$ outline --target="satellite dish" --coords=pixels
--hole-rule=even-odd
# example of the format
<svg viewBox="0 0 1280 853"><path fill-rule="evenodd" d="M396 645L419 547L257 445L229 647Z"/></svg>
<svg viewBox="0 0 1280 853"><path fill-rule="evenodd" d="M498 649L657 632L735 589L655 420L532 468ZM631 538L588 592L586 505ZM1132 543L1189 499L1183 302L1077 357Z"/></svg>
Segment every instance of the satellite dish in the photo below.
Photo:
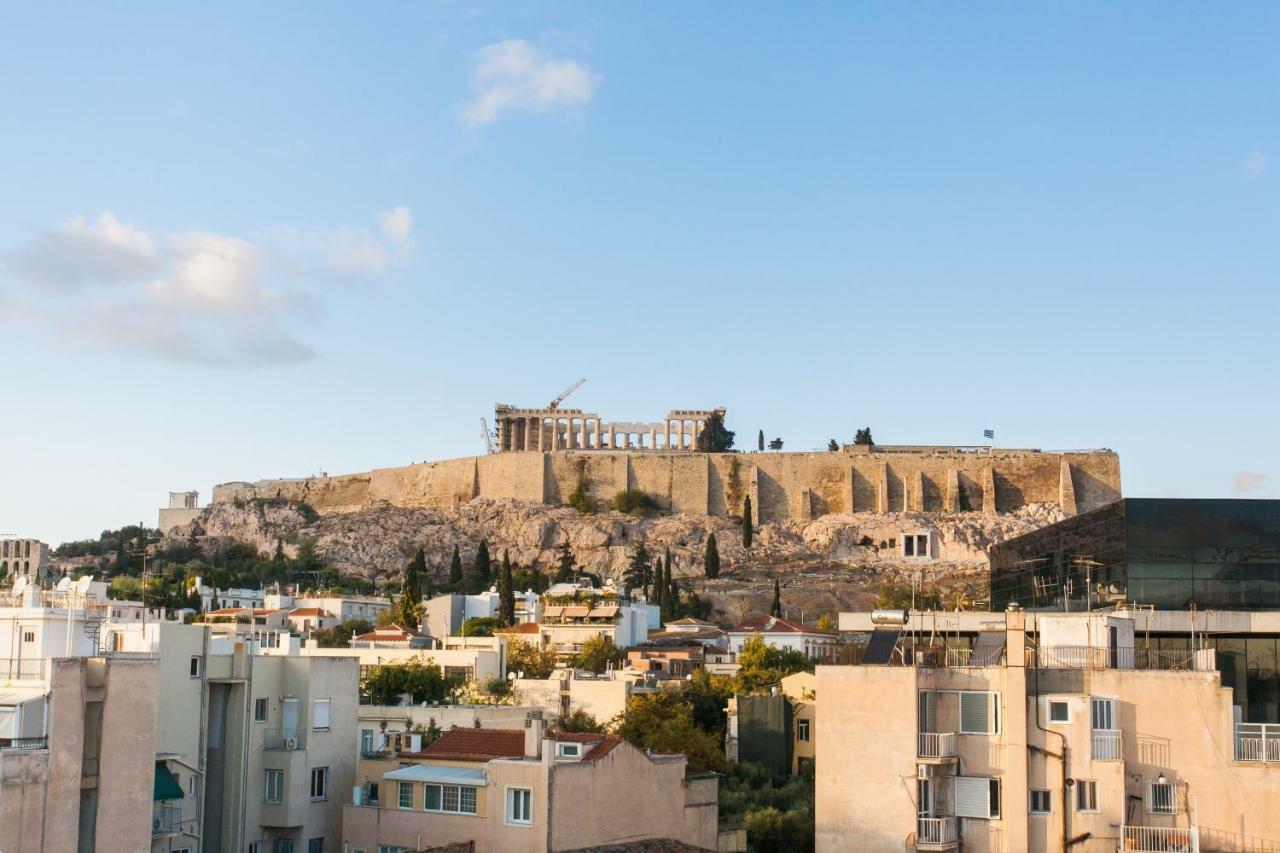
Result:
<svg viewBox="0 0 1280 853"><path fill-rule="evenodd" d="M66 593L70 587L72 582L70 576L63 576L58 582L55 587L55 592Z"/></svg>
<svg viewBox="0 0 1280 853"><path fill-rule="evenodd" d="M13 585L13 593L18 594L24 592L28 585L28 578L25 576L21 576L16 578Z"/></svg>
<svg viewBox="0 0 1280 853"><path fill-rule="evenodd" d="M76 584L77 593L81 595L86 595L88 592L93 581L93 577L87 575L79 578Z"/></svg>

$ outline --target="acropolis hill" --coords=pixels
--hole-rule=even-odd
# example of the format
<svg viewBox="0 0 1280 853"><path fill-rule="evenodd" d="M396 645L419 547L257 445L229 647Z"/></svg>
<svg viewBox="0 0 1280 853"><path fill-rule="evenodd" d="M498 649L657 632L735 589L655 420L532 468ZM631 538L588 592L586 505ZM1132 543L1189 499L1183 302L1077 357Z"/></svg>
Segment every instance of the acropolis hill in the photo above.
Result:
<svg viewBox="0 0 1280 853"><path fill-rule="evenodd" d="M633 490L646 493L667 512L722 517L740 515L748 495L756 523L804 522L831 513L952 512L1008 513L1031 504L1053 504L1069 515L1088 510L1121 497L1119 457L1109 450L1050 452L1027 450L925 446L850 446L831 452L702 453L690 450L586 448L574 444L584 433L570 431L547 443L547 449L523 449L339 476L224 483L213 488L213 503L279 498L307 503L321 514L357 512L384 506L452 510L480 496L562 506L579 487L600 506L608 506L618 491Z"/></svg>

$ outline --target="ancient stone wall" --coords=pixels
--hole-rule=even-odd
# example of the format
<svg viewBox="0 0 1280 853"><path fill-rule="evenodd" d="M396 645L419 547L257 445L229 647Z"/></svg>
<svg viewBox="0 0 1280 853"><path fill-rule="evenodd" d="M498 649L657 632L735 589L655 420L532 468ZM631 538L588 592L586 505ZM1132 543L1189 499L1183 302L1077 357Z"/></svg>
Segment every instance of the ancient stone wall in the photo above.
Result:
<svg viewBox="0 0 1280 853"><path fill-rule="evenodd" d="M918 452L725 453L721 454L589 451L531 452L464 458L334 477L227 483L214 487L214 503L279 497L306 502L320 513L350 512L383 505L447 509L481 496L563 505L580 484L598 505L607 506L617 492L632 488L650 494L663 508L673 512L722 516L740 515L745 497L751 495L755 517L762 522L806 521L826 514L855 512L956 511L1008 512L1032 503L1056 504L1072 515L1120 498L1119 456L1107 450L1060 453L1008 450L977 453L939 452L924 447Z"/></svg>

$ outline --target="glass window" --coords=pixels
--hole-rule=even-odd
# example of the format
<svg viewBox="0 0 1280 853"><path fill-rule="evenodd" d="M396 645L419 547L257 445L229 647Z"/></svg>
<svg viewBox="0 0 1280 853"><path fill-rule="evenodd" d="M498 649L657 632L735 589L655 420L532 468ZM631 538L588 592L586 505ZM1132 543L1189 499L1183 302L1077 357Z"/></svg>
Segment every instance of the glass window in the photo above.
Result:
<svg viewBox="0 0 1280 853"><path fill-rule="evenodd" d="M324 853L324 837L314 838L308 840L308 853Z"/></svg>
<svg viewBox="0 0 1280 853"><path fill-rule="evenodd" d="M1176 802L1173 782L1151 782L1148 787L1148 812L1154 814L1176 814Z"/></svg>
<svg viewBox="0 0 1280 853"><path fill-rule="evenodd" d="M531 789L511 788L507 792L507 821L513 823L527 824L532 822L531 801Z"/></svg>
<svg viewBox="0 0 1280 853"><path fill-rule="evenodd" d="M283 779L283 770L266 770L264 774L264 801L268 803L278 803L282 801Z"/></svg>
<svg viewBox="0 0 1280 853"><path fill-rule="evenodd" d="M1247 722L1274 722L1280 719L1280 686L1277 682L1277 651L1275 638L1250 636L1246 640L1246 677L1248 696Z"/></svg>
<svg viewBox="0 0 1280 853"><path fill-rule="evenodd" d="M999 819L1001 814L1000 807L1000 789L1001 791L1000 779L992 777L989 781L989 814L992 819Z"/></svg>
<svg viewBox="0 0 1280 853"><path fill-rule="evenodd" d="M1032 789L1029 793L1029 811L1033 814L1048 814L1052 812L1051 803L1051 791L1040 789Z"/></svg>
<svg viewBox="0 0 1280 853"><path fill-rule="evenodd" d="M797 720L797 740L801 742L809 742L810 738L810 721L806 719Z"/></svg>
<svg viewBox="0 0 1280 853"><path fill-rule="evenodd" d="M267 697L257 697L254 702L254 716L253 718L255 722L264 722L268 720L269 700Z"/></svg>
<svg viewBox="0 0 1280 853"><path fill-rule="evenodd" d="M443 798L442 811L459 811L458 786L450 785L442 786Z"/></svg>
<svg viewBox="0 0 1280 853"><path fill-rule="evenodd" d="M1068 702L1064 700L1052 700L1048 703L1049 707L1049 721L1053 723L1068 723L1070 720L1070 707Z"/></svg>
<svg viewBox="0 0 1280 853"><path fill-rule="evenodd" d="M368 755L374 751L373 746L374 731L370 729L363 729L361 732L361 752Z"/></svg>
<svg viewBox="0 0 1280 853"><path fill-rule="evenodd" d="M202 660L200 656L193 656L190 658L189 671L190 677L195 678L199 678L201 674L201 668Z"/></svg>
<svg viewBox="0 0 1280 853"><path fill-rule="evenodd" d="M413 783L407 782L399 782L398 795L398 805L400 809L413 809ZM428 795L428 808L430 808L430 798ZM432 788L438 786L427 786L428 791Z"/></svg>
<svg viewBox="0 0 1280 853"><path fill-rule="evenodd" d="M460 806L458 810L465 813L475 814L477 809L477 799L476 788L472 787L463 787L459 789L460 791Z"/></svg>
<svg viewBox="0 0 1280 853"><path fill-rule="evenodd" d="M1097 782L1093 780L1077 780L1075 785L1076 797L1076 811L1087 812L1097 811Z"/></svg>
<svg viewBox="0 0 1280 853"><path fill-rule="evenodd" d="M425 786L425 803L424 808L430 811L438 811L442 809L442 791L440 785L429 784Z"/></svg>
<svg viewBox="0 0 1280 853"><path fill-rule="evenodd" d="M327 798L328 767L317 767L311 769L311 774L310 795L312 800L322 800Z"/></svg>
<svg viewBox="0 0 1280 853"><path fill-rule="evenodd" d="M330 720L331 700L327 698L313 700L312 710L313 730L327 730L330 725Z"/></svg>

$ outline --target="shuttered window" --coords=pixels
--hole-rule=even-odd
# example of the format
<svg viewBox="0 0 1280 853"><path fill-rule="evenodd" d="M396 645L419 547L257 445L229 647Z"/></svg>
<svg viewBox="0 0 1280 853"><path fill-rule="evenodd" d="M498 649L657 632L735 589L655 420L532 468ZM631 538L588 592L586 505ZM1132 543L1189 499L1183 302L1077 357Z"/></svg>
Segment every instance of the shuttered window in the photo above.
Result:
<svg viewBox="0 0 1280 853"><path fill-rule="evenodd" d="M984 819L998 818L1000 814L1000 780L994 778L957 776L954 780L953 790L956 816L961 817Z"/></svg>
<svg viewBox="0 0 1280 853"><path fill-rule="evenodd" d="M313 729L318 730L327 730L330 726L330 720L331 700L326 698L324 699L314 699L312 713Z"/></svg>
<svg viewBox="0 0 1280 853"><path fill-rule="evenodd" d="M998 694L985 692L960 692L959 697L960 721L960 732L968 734L995 734L998 730Z"/></svg>

